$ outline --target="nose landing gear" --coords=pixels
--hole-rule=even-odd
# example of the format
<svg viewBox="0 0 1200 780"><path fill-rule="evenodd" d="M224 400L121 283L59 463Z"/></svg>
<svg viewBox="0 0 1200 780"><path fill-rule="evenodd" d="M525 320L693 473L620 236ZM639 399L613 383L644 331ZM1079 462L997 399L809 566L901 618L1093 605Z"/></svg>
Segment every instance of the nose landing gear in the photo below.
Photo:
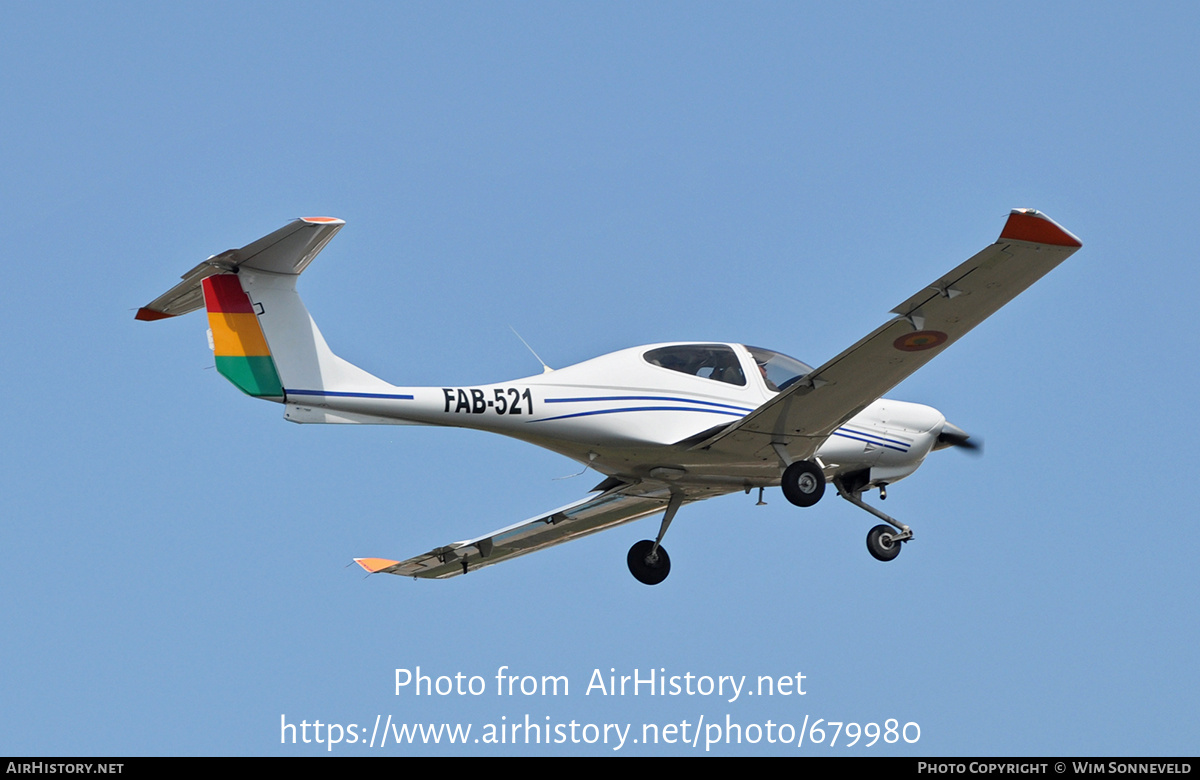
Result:
<svg viewBox="0 0 1200 780"><path fill-rule="evenodd" d="M866 542L869 553L879 561L891 561L899 555L902 543L911 540L914 536L910 527L898 521L864 502L861 498L862 488L852 491L847 489L840 477L834 479L834 484L842 498L888 523L888 525L877 525L868 532Z"/></svg>

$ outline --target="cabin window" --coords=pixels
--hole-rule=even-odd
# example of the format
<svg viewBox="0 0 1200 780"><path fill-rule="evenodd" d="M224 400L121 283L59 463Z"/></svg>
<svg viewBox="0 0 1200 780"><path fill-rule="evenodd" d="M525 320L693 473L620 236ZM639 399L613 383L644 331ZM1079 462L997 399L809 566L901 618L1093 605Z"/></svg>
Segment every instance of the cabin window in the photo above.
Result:
<svg viewBox="0 0 1200 780"><path fill-rule="evenodd" d="M644 358L648 363L675 371L740 386L745 386L746 380L739 361L734 351L728 346L716 344L691 344L657 348L644 353Z"/></svg>

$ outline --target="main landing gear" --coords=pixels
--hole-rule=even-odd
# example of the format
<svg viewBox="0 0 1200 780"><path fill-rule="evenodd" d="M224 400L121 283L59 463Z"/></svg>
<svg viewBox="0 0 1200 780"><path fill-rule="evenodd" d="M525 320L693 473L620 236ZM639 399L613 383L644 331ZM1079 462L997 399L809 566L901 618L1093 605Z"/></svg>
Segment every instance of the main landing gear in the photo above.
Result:
<svg viewBox="0 0 1200 780"><path fill-rule="evenodd" d="M635 543L630 549L627 556L627 564L632 575L640 582L647 585L656 585L665 580L670 570L670 560L665 548L661 547L661 541L683 501L683 493L672 493L655 541L645 540Z"/></svg>
<svg viewBox="0 0 1200 780"><path fill-rule="evenodd" d="M651 585L659 584L668 576L670 569L670 560L665 549L650 540L643 540L634 544L630 549L627 556L627 563L630 571L636 579L644 584Z"/></svg>
<svg viewBox="0 0 1200 780"><path fill-rule="evenodd" d="M810 461L795 461L786 467L782 475L781 484L782 490L787 500L797 506L808 507L815 505L823 496L825 489L825 477L821 468L816 464Z"/></svg>

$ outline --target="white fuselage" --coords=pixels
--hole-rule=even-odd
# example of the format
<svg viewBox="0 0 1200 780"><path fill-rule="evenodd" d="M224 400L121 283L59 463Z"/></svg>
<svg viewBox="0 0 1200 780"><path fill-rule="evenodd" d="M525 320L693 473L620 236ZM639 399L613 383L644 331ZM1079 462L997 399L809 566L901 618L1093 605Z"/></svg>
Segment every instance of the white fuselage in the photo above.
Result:
<svg viewBox="0 0 1200 780"><path fill-rule="evenodd" d="M659 344L626 349L543 374L495 384L455 387L393 387L383 392L352 393L286 388L287 418L296 422L352 421L466 427L504 434L556 451L610 476L706 485L725 490L780 484L780 456L771 451L737 461L675 444L738 420L777 394L749 349L739 344ZM913 472L935 445L945 418L929 406L879 399L838 428L819 446L817 457L828 477L869 468L872 483L891 483ZM736 362L717 369L701 368L702 375L652 363L646 356L689 349L727 350ZM726 380L713 378L723 372Z"/></svg>

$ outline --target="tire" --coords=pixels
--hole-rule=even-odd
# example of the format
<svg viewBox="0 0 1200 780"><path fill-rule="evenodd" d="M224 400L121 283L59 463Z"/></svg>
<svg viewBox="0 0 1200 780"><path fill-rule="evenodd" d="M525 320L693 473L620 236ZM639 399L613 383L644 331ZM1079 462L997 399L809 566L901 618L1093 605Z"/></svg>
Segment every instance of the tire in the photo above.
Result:
<svg viewBox="0 0 1200 780"><path fill-rule="evenodd" d="M657 551L656 560L652 562L646 560L654 546L654 542L650 540L644 540L636 543L631 547L627 556L627 564L632 575L640 582L647 585L656 585L665 580L670 570L670 560L664 548L660 545Z"/></svg>
<svg viewBox="0 0 1200 780"><path fill-rule="evenodd" d="M895 541L891 538L898 533L890 526L881 524L874 527L869 531L866 541L868 550L873 557L880 561L886 562L894 559L900 554L902 542Z"/></svg>
<svg viewBox="0 0 1200 780"><path fill-rule="evenodd" d="M822 470L814 463L810 461L797 461L788 466L782 474L781 485L784 494L788 501L797 506L808 507L815 505L824 494L826 482Z"/></svg>

